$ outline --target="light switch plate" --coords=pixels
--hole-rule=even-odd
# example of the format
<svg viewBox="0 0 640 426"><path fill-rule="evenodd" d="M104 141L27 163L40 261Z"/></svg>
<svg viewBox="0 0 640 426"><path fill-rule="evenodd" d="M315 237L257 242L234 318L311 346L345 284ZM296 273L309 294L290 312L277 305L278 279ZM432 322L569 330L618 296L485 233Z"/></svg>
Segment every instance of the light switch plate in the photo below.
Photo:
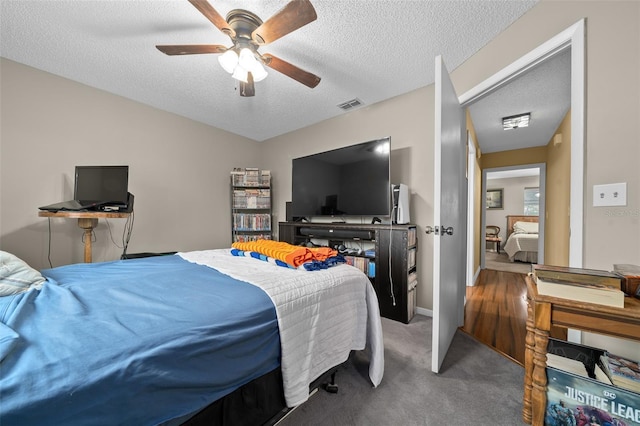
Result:
<svg viewBox="0 0 640 426"><path fill-rule="evenodd" d="M627 184L626 183L621 183L598 185L593 185L593 207L602 206L626 206L627 204L626 198L627 194Z"/></svg>

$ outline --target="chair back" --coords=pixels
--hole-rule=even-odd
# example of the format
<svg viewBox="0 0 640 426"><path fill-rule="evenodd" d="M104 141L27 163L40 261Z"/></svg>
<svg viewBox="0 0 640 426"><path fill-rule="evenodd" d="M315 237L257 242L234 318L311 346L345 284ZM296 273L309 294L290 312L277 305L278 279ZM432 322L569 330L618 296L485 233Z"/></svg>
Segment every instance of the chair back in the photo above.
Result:
<svg viewBox="0 0 640 426"><path fill-rule="evenodd" d="M487 227L486 225L486 237L499 237L500 227L492 225L488 225Z"/></svg>

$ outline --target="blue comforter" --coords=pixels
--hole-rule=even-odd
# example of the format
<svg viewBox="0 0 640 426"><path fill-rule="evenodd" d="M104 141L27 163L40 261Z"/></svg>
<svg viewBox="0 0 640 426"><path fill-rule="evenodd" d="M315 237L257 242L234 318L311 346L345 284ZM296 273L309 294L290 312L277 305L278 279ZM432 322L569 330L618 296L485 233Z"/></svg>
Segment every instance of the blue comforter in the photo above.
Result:
<svg viewBox="0 0 640 426"><path fill-rule="evenodd" d="M0 425L56 425L154 425L193 413L255 378L278 367L280 358L280 342L275 309L269 297L260 288L231 278L209 267L190 263L177 255L91 264L78 264L41 271L48 279L42 289L0 298L0 322L5 331L15 331L19 336L0 364Z"/></svg>

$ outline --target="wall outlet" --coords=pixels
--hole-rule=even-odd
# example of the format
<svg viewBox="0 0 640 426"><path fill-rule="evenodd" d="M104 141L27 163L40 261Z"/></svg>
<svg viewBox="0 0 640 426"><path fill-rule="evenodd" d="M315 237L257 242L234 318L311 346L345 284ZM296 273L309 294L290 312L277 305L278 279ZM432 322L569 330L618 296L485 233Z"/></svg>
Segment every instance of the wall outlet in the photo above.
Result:
<svg viewBox="0 0 640 426"><path fill-rule="evenodd" d="M627 184L626 183L621 183L598 185L593 185L593 207L602 206L626 206L627 204L626 198L627 194Z"/></svg>

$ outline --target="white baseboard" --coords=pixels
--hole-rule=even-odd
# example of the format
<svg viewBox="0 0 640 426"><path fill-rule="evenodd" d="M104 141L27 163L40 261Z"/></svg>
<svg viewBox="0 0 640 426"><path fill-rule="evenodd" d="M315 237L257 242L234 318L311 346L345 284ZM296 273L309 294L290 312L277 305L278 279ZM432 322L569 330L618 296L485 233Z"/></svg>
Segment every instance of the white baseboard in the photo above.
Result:
<svg viewBox="0 0 640 426"><path fill-rule="evenodd" d="M474 275L473 280L472 286L475 286L476 281L477 282L479 275L481 271L481 269L482 268L478 267Z"/></svg>
<svg viewBox="0 0 640 426"><path fill-rule="evenodd" d="M418 315L421 315L431 317L433 317L433 311L425 308L416 307L416 311L414 312Z"/></svg>

